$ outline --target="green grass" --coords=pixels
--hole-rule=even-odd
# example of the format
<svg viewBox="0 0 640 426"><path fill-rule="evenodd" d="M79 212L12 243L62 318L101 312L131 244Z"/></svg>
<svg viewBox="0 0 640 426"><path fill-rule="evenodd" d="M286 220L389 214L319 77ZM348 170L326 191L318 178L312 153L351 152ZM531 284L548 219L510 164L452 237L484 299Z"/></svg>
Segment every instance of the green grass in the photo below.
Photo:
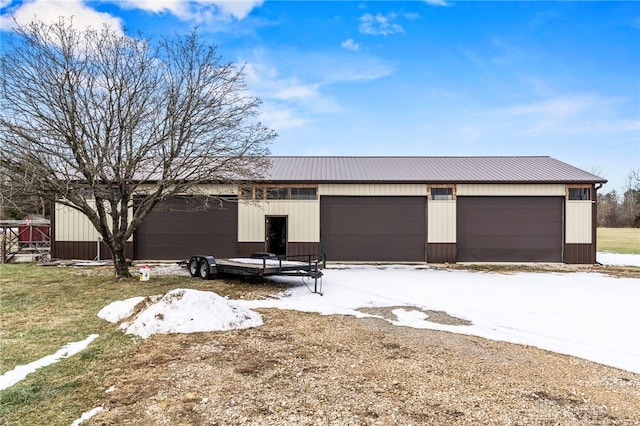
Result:
<svg viewBox="0 0 640 426"><path fill-rule="evenodd" d="M0 425L68 425L85 411L100 405L106 400L105 390L110 386L115 371L126 366L136 350L138 339L124 334L113 325L97 317L97 312L110 302L136 296L147 296L164 293L175 288L211 289L215 282L179 276L156 276L146 283L134 279L115 282L109 270L98 273L72 268L46 267L30 265L0 265L0 374L54 353L67 343L84 340L91 334L100 334L83 352L31 373L22 381L0 393Z"/></svg>
<svg viewBox="0 0 640 426"><path fill-rule="evenodd" d="M640 254L640 228L597 228L597 250L616 253L629 254Z"/></svg>

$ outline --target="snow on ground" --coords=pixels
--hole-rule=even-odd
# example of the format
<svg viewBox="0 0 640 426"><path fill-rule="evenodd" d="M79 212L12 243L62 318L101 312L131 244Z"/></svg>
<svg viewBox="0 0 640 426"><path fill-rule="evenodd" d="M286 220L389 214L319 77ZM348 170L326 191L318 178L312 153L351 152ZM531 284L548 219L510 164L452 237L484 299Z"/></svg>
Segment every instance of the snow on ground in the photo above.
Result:
<svg viewBox="0 0 640 426"><path fill-rule="evenodd" d="M434 269L408 266L335 266L324 271L324 297L309 293L306 287L299 285L288 290L278 299L241 302L251 309L264 308L290 309L325 314L339 314L367 316L356 309L363 307L406 306L405 310L393 324L474 335L491 339L530 345L556 352L567 354L635 372L640 372L640 282L634 279L616 278L596 273L522 273L506 274ZM413 308L444 311L453 316L472 321L470 326L441 325L427 320Z"/></svg>
<svg viewBox="0 0 640 426"><path fill-rule="evenodd" d="M156 303L151 304L137 316L133 322L123 324L127 331L144 337L157 333L208 331L261 325L262 319L251 309L270 308L287 309L326 314L339 314L369 317L358 308L401 306L405 308L393 310L397 319L391 322L395 325L434 329L529 345L586 359L635 372L640 372L640 281L627 278L617 278L593 272L539 273L515 273L507 274L435 269L424 266L383 265L378 266L334 265L324 271L324 296L313 294L297 278L276 278L293 286L277 298L253 301L231 301L209 292L190 290L175 290ZM444 325L430 321L424 310L444 311L453 316L471 321L471 325ZM101 315L122 319L130 315L135 298L125 303L116 301L101 311Z"/></svg>
<svg viewBox="0 0 640 426"><path fill-rule="evenodd" d="M262 325L262 317L257 313L243 306L237 302L228 300L214 293L187 289L177 289L169 292L154 303L150 303L147 307L135 316L131 323L127 322L121 325L127 334L133 334L146 338L154 334L203 332L208 331L219 331L254 327ZM116 322L128 318L132 313L136 305L143 301L136 298L132 298L125 301L114 302L102 309L98 315L111 322Z"/></svg>
<svg viewBox="0 0 640 426"><path fill-rule="evenodd" d="M621 254L605 252L598 252L596 257L596 261L604 265L619 266L636 266L640 267L640 255L634 254Z"/></svg>
<svg viewBox="0 0 640 426"><path fill-rule="evenodd" d="M229 300L214 293L187 289L172 290L163 296L147 298L137 297L111 303L98 313L101 318L114 323L127 320L120 325L127 332L145 338L157 333L185 333L254 327L262 325L262 317L251 309L270 308L287 309L324 314L342 314L360 317L371 316L357 310L366 307L405 306L393 311L397 320L391 321L394 325L440 330L529 345L640 373L640 281L636 279L616 278L596 273L517 273L507 274L435 269L423 266L343 266L335 265L324 271L324 297L312 293L298 280L291 278L278 278L293 285L275 299L244 301ZM0 376L0 390L7 389L37 369L71 356L85 349L99 335L93 334L83 341L69 343L55 353L26 365L18 366ZM640 255L624 255L598 252L598 262L607 265L640 266ZM444 325L429 321L429 316L421 310L446 311L449 315L472 321L471 326ZM158 275L182 275L187 272L176 264L155 266L154 273ZM100 411L100 406L82 414L73 424L80 424ZM135 309L141 306L142 310L134 317Z"/></svg>
<svg viewBox="0 0 640 426"><path fill-rule="evenodd" d="M55 353L25 365L18 366L0 376L0 390L6 389L21 381L28 375L40 368L56 363L61 359L70 357L85 349L99 335L95 334L92 334L85 340L77 342L68 343Z"/></svg>
<svg viewBox="0 0 640 426"><path fill-rule="evenodd" d="M82 413L81 417L77 419L72 422L71 426L78 426L87 421L97 414L104 410L104 408L102 407L96 407L92 409Z"/></svg>

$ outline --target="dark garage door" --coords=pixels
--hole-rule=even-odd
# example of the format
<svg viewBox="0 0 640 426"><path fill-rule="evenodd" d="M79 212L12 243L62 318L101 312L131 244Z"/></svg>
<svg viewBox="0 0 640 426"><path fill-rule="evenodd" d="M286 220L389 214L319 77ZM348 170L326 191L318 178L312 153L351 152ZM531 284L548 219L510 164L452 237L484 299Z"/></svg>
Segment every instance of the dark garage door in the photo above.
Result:
<svg viewBox="0 0 640 426"><path fill-rule="evenodd" d="M426 197L353 197L321 196L321 241L322 249L329 261L425 261L426 224Z"/></svg>
<svg viewBox="0 0 640 426"><path fill-rule="evenodd" d="M156 207L136 231L134 238L134 250L136 259L169 259L176 260L187 259L190 255L199 254L206 254L218 257L230 257L237 256L237 231L238 217L237 202L234 198L221 202L214 200L209 200L208 206L204 207L202 198L196 197L177 197L166 201Z"/></svg>
<svg viewBox="0 0 640 426"><path fill-rule="evenodd" d="M562 262L563 201L562 197L457 197L457 261L518 262Z"/></svg>

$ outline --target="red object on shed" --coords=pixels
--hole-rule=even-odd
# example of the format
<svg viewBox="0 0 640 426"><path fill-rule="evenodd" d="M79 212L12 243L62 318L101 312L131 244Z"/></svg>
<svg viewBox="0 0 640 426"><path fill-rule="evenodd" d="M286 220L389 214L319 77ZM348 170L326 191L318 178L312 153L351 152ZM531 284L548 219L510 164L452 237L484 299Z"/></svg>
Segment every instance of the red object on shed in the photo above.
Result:
<svg viewBox="0 0 640 426"><path fill-rule="evenodd" d="M45 242L50 240L50 221L44 217L33 214L29 214L22 219L27 223L19 226L18 238L20 242L28 243L31 242Z"/></svg>

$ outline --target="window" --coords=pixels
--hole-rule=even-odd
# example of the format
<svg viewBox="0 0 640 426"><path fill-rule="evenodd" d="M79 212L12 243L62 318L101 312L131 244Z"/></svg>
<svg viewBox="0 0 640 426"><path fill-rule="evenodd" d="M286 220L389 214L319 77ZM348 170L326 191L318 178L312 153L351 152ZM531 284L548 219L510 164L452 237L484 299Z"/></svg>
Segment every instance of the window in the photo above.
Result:
<svg viewBox="0 0 640 426"><path fill-rule="evenodd" d="M591 200L590 188L586 187L582 188L569 188L569 192L568 197L569 200L584 200L588 201Z"/></svg>
<svg viewBox="0 0 640 426"><path fill-rule="evenodd" d="M256 187L248 186L246 187L241 187L239 191L239 198L243 200L297 200L317 200L317 187L285 187L255 186Z"/></svg>
<svg viewBox="0 0 640 426"><path fill-rule="evenodd" d="M244 187L240 188L240 199L246 200L250 200L253 199L253 188L251 187Z"/></svg>
<svg viewBox="0 0 640 426"><path fill-rule="evenodd" d="M452 200L453 198L453 188L448 187L450 188L431 188L431 199L434 200Z"/></svg>
<svg viewBox="0 0 640 426"><path fill-rule="evenodd" d="M291 199L296 200L315 200L317 197L316 192L317 194L316 188L291 188Z"/></svg>
<svg viewBox="0 0 640 426"><path fill-rule="evenodd" d="M267 199L276 200L282 200L287 199L287 188L268 188L266 193L267 197L266 196Z"/></svg>
<svg viewBox="0 0 640 426"><path fill-rule="evenodd" d="M254 199L259 200L260 200L264 199L264 189L260 187L256 187L255 190L255 194Z"/></svg>

